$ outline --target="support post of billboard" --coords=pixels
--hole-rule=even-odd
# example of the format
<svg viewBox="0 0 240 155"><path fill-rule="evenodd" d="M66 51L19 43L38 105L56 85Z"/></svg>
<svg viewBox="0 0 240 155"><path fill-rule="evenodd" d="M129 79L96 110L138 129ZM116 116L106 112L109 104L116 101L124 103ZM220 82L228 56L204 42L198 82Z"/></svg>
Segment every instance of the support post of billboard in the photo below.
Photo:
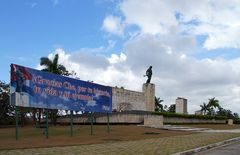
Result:
<svg viewBox="0 0 240 155"><path fill-rule="evenodd" d="M110 129L109 120L109 113L107 113L107 132L110 133Z"/></svg>
<svg viewBox="0 0 240 155"><path fill-rule="evenodd" d="M46 139L48 139L48 109L46 109L46 126L45 131L46 129L45 135L46 133Z"/></svg>
<svg viewBox="0 0 240 155"><path fill-rule="evenodd" d="M73 135L73 111L71 109L71 115L70 113L71 117L70 128L71 138Z"/></svg>
<svg viewBox="0 0 240 155"><path fill-rule="evenodd" d="M93 135L93 112L91 112L91 135Z"/></svg>
<svg viewBox="0 0 240 155"><path fill-rule="evenodd" d="M19 122L18 124L19 121L18 118L19 120L19 116L18 113L19 115L18 106L16 106L15 109L16 123L16 134L15 132L16 140L20 139L19 138L19 125L18 127Z"/></svg>

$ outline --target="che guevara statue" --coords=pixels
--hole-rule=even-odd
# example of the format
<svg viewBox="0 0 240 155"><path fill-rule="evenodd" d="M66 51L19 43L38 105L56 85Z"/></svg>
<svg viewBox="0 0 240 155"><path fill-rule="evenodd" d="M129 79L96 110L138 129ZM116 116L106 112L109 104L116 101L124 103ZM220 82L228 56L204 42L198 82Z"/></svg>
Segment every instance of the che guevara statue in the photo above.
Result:
<svg viewBox="0 0 240 155"><path fill-rule="evenodd" d="M148 78L146 82L146 83L150 83L152 75L152 66L151 66L147 69L145 77L146 75Z"/></svg>

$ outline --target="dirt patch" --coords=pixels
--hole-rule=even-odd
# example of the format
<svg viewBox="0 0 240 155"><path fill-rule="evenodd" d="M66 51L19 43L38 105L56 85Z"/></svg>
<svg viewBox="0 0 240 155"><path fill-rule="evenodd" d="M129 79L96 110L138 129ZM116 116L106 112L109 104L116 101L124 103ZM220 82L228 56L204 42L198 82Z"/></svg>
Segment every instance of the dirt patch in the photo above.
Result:
<svg viewBox="0 0 240 155"><path fill-rule="evenodd" d="M105 143L117 141L125 141L134 140L149 139L154 138L175 136L182 135L191 134L191 132L173 131L163 130L133 125L114 125L110 126L110 133L107 133L107 126L101 125L95 125L93 129L93 135L91 135L90 125L75 125L74 128L74 134L72 138L70 135L70 126L58 126L49 128L49 137L50 138L46 139L44 133L44 129L41 129L32 127L28 127L20 128L19 133L20 131L20 136L18 141L15 140L15 128L6 128L0 129L0 150L6 149L29 148L47 147L60 146L81 145L88 144ZM159 134L145 134L147 133L161 133Z"/></svg>

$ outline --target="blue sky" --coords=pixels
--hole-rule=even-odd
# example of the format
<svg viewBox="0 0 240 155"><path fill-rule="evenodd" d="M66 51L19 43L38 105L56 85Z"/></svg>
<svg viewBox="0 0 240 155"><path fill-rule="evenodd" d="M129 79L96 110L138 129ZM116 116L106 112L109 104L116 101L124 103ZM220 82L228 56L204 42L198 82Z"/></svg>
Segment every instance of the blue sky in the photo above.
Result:
<svg viewBox="0 0 240 155"><path fill-rule="evenodd" d="M93 81L101 84L113 86L123 86L128 89L139 91L146 79L142 76L150 65L154 66L152 82L156 84L156 96L161 97L167 105L174 104L176 97L186 97L189 101L189 110L192 114L203 102L207 102L208 98L215 97L221 101L221 105L225 108L240 110L240 84L239 80L240 72L240 1L228 0L203 0L199 1L193 0L149 0L146 4L146 0L21 0L0 0L0 7L0 77L1 81L9 82L9 64L14 63L33 68L42 69L38 62L44 55L51 59L57 52L60 57L59 62L65 66L70 71L75 71L80 79Z"/></svg>
<svg viewBox="0 0 240 155"><path fill-rule="evenodd" d="M102 22L106 14L115 10L114 3L101 1L92 1L62 0L57 1L47 0L41 1L35 0L22 0L18 1L12 0L5 0L0 2L0 38L1 68L5 74L1 74L1 80L8 82L9 74L5 73L8 72L10 63L16 63L35 68L41 56L48 56L48 54L56 48L63 48L70 51L74 51L84 47L89 48L99 47L105 45L107 45L108 41L104 35L104 33L101 29Z"/></svg>

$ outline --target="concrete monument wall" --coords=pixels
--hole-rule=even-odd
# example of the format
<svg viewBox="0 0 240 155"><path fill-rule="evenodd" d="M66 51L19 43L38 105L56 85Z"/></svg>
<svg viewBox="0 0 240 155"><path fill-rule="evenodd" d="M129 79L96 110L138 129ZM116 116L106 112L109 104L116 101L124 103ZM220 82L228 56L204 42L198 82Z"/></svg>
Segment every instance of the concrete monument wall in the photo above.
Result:
<svg viewBox="0 0 240 155"><path fill-rule="evenodd" d="M112 110L115 111L119 112L123 111L136 110L145 110L146 108L144 94L143 92L139 92L128 90L121 88L114 88L113 86L112 91Z"/></svg>
<svg viewBox="0 0 240 155"><path fill-rule="evenodd" d="M151 84L143 84L143 91L141 92L134 91L121 88L112 87L112 110L117 112L134 110L147 111L154 111L155 107L155 85L150 83Z"/></svg>

